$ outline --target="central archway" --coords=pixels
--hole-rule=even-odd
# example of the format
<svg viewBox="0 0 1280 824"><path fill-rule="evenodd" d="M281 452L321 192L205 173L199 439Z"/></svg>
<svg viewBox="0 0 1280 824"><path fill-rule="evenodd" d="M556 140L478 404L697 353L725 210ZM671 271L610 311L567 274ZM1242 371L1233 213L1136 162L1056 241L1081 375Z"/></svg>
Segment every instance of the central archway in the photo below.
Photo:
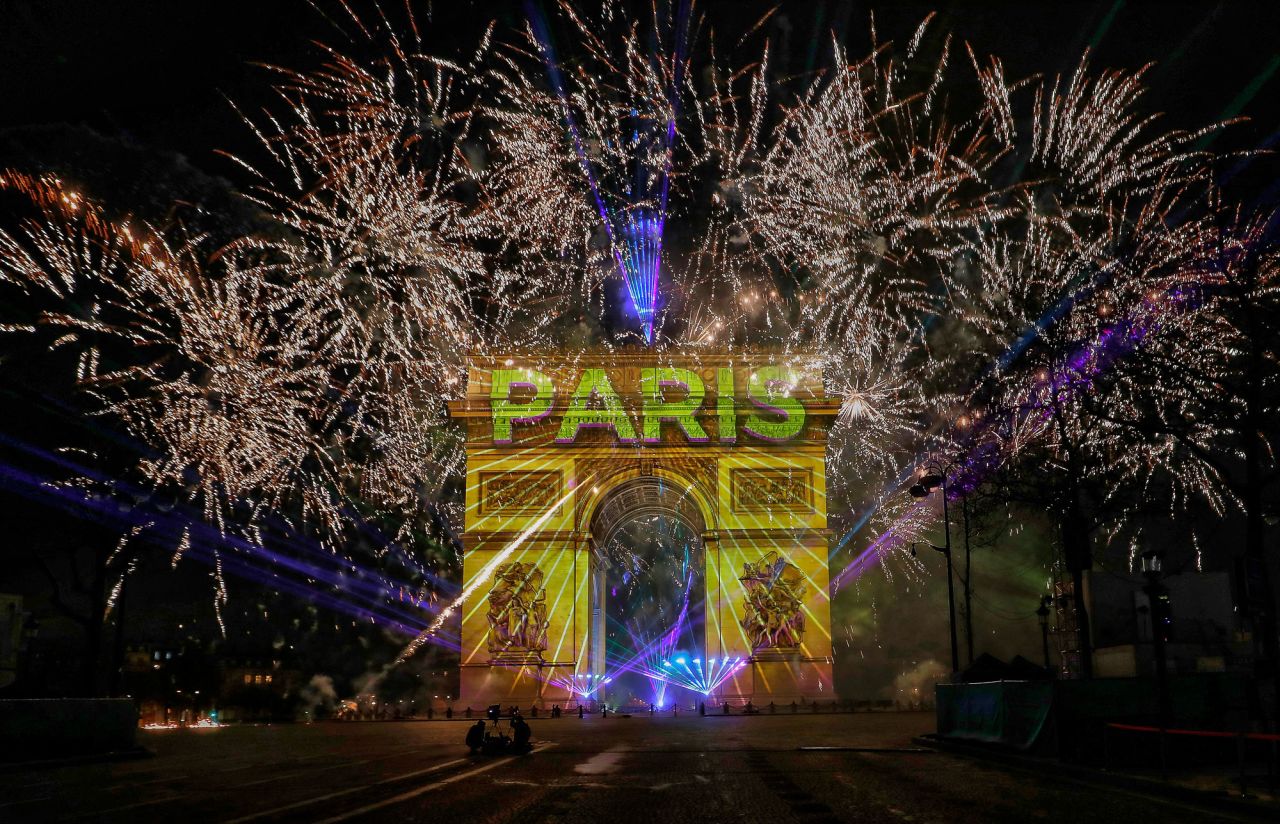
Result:
<svg viewBox="0 0 1280 824"><path fill-rule="evenodd" d="M602 496L589 521L592 552L590 669L595 678L605 682L597 698L615 706L633 703L667 706L680 698L679 673L664 671L663 662L675 658L690 668L690 679L701 664L706 644L705 536L708 524L690 483L656 475L633 477L614 485Z"/></svg>

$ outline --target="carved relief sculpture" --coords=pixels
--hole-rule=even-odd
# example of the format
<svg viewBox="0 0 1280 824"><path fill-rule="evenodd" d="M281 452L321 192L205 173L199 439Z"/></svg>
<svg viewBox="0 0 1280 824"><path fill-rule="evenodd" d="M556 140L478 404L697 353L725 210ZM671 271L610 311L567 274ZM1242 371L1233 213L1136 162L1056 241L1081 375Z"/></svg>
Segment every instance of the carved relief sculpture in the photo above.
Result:
<svg viewBox="0 0 1280 824"><path fill-rule="evenodd" d="M796 648L800 643L805 629L805 618L802 607L806 584L800 569L783 559L777 552L769 552L754 564L744 563L744 574L740 579L746 591L744 602L745 617L740 622L755 650Z"/></svg>
<svg viewBox="0 0 1280 824"><path fill-rule="evenodd" d="M733 506L734 511L748 513L765 513L775 509L783 511L804 512L811 511L813 504L813 480L811 470L797 468L775 469L758 469L736 468L732 471L731 482Z"/></svg>
<svg viewBox="0 0 1280 824"><path fill-rule="evenodd" d="M497 472L480 472L480 514L498 516L537 515L546 511L561 495L561 473L557 471L523 471L512 470Z"/></svg>
<svg viewBox="0 0 1280 824"><path fill-rule="evenodd" d="M540 653L548 649L547 632L548 624L543 572L533 563L512 562L496 567L493 586L488 595L489 652L494 653L521 652Z"/></svg>

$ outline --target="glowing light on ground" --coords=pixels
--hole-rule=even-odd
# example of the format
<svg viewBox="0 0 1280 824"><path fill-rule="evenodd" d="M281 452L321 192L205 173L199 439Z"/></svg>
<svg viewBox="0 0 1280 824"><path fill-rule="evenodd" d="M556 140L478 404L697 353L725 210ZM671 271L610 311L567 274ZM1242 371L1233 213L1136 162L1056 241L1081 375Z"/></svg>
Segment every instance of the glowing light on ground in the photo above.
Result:
<svg viewBox="0 0 1280 824"><path fill-rule="evenodd" d="M704 662L702 658L683 655L659 662L656 667L642 667L637 670L650 679L687 689L705 696L710 696L726 681L748 664L747 659L742 657L710 658Z"/></svg>
<svg viewBox="0 0 1280 824"><path fill-rule="evenodd" d="M554 677L547 679L546 683L565 690L579 700L587 699L593 697L598 690L612 682L612 677L601 674L591 674L581 673L566 677Z"/></svg>

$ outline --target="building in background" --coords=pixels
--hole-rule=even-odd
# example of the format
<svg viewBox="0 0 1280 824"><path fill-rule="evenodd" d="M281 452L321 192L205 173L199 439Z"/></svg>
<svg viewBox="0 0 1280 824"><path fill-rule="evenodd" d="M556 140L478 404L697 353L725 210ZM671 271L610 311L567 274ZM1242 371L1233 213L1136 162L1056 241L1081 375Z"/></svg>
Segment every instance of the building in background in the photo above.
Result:
<svg viewBox="0 0 1280 824"><path fill-rule="evenodd" d="M1252 642L1240 630L1232 595L1230 577L1227 572L1171 574L1160 581L1167 590L1172 620L1168 630L1167 653L1170 674L1214 672L1247 672L1252 664ZM1094 649L1094 675L1101 678L1155 676L1152 612L1144 576L1136 574L1123 574L1094 570L1086 575L1086 600Z"/></svg>

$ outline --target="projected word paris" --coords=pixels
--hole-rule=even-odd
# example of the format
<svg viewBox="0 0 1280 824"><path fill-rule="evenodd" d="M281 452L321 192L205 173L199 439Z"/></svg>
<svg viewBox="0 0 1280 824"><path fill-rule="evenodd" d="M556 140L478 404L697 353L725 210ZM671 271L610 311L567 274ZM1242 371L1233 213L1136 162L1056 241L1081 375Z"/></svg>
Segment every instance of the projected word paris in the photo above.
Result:
<svg viewBox="0 0 1280 824"><path fill-rule="evenodd" d="M584 429L610 430L619 444L661 443L664 424L675 427L691 443L710 443L712 439L703 423L712 418L718 443L737 443L739 428L746 437L774 443L792 440L804 429L805 407L792 394L797 383L784 367L761 366L750 373L745 396L751 410L739 427L734 370L727 368L715 369L714 403L707 403L707 383L693 370L675 367L646 367L640 370L639 398L630 400L639 418L635 419L603 368L586 368L562 403L563 415L554 441L559 444L573 444ZM549 376L534 369L495 369L492 373L490 400L494 444L512 444L514 427L545 422L556 408L557 388Z"/></svg>

